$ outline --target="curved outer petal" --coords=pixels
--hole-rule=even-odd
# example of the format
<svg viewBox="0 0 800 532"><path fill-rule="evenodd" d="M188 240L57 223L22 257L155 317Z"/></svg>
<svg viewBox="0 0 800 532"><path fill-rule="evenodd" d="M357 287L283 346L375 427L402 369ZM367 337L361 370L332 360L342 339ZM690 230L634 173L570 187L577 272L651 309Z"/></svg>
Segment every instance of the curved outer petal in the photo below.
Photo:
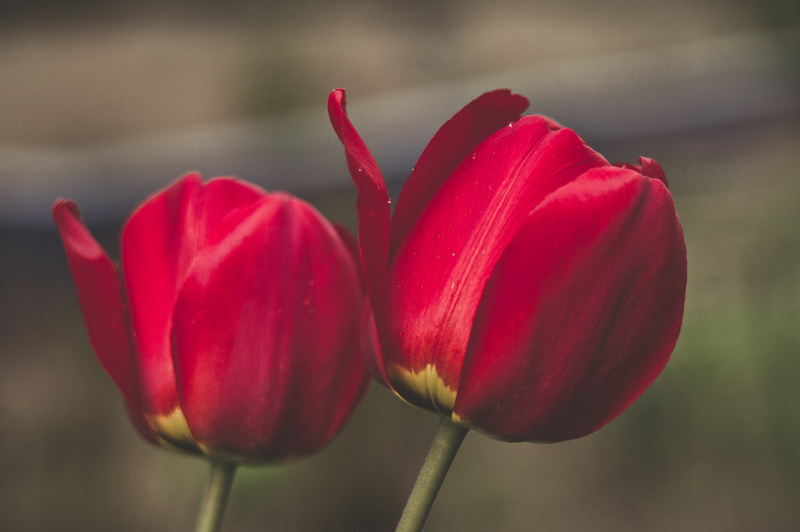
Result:
<svg viewBox="0 0 800 532"><path fill-rule="evenodd" d="M199 174L189 174L147 200L132 214L122 233L122 264L129 301L132 327L134 332L142 407L153 418L168 420L179 409L170 345L170 333L176 297L191 264L210 231L238 208L243 208L260 199L265 193L256 187L231 179L222 178L209 181L204 187ZM164 427L162 431L175 432L174 428ZM151 418L151 423L160 424L157 420Z"/></svg>
<svg viewBox="0 0 800 532"><path fill-rule="evenodd" d="M554 442L583 436L605 425L633 402L663 369L676 342L682 321L686 280L686 254L682 231L669 193L661 182L628 170L610 167L592 170L548 197L536 210L504 254L492 276L478 310L461 377L453 418L501 440Z"/></svg>
<svg viewBox="0 0 800 532"><path fill-rule="evenodd" d="M391 383L384 364L384 358L374 313L370 301L366 298L363 305L361 320L361 348L366 366L372 376L382 385L394 391L393 385Z"/></svg>
<svg viewBox="0 0 800 532"><path fill-rule="evenodd" d="M482 95L460 110L438 130L426 147L405 184L398 199L391 225L391 239L390 256L393 254L431 198L460 163L482 142L492 134L503 127L520 119L520 115L529 106L528 101L524 96L513 94L508 90L496 90Z"/></svg>
<svg viewBox="0 0 800 532"><path fill-rule="evenodd" d="M358 192L357 208L359 220L358 230L361 258L367 290L375 313L380 316L382 312L386 267L388 261L390 230L390 202L384 179L376 162L346 114L346 98L344 89L336 89L329 95L328 108L329 116L333 127L344 147L350 173Z"/></svg>
<svg viewBox="0 0 800 532"><path fill-rule="evenodd" d="M360 264L360 253L357 241L355 239L349 230L344 226L336 222L331 222L331 224L338 235L342 243L349 252L355 265ZM361 282L362 290L366 288L363 285L363 271L361 268L357 268Z"/></svg>
<svg viewBox="0 0 800 532"><path fill-rule="evenodd" d="M668 189L668 182L665 173L659 164L655 160L645 157L640 157L639 161L641 165L641 172L644 176L657 179L663 182Z"/></svg>
<svg viewBox="0 0 800 532"><path fill-rule="evenodd" d="M191 432L208 454L250 461L263 461L307 454L318 450L336 434L365 392L368 379L359 351L358 324L363 294L357 270L350 253L333 228L306 204L282 194L266 195L258 204L221 224L198 255L177 300L173 331L174 356L179 395Z"/></svg>
<svg viewBox="0 0 800 532"><path fill-rule="evenodd" d="M652 159L643 156L639 158L639 165L636 165L628 163L615 163L615 166L626 169L634 170L647 177L658 179L664 183L664 185L668 187L668 182L665 174L659 163Z"/></svg>
<svg viewBox="0 0 800 532"><path fill-rule="evenodd" d="M158 439L145 421L139 403L136 372L133 357L122 285L117 267L86 228L76 204L69 200L57 200L53 206L53 217L61 235L90 340L99 361L122 393L133 422L145 439L155 443Z"/></svg>
<svg viewBox="0 0 800 532"><path fill-rule="evenodd" d="M485 141L456 169L431 200L410 231L389 265L388 309L387 320L391 328L384 344L385 363L393 385L405 399L421 406L449 413L476 310L485 285L505 248L518 232L531 210L547 195L594 167L608 164L601 156L589 148L573 131L566 129L553 130L554 123L539 116L527 116L495 133Z"/></svg>
<svg viewBox="0 0 800 532"><path fill-rule="evenodd" d="M386 374L372 306L368 297L365 297L362 304L361 327L361 349L366 366L370 373L381 385L391 388L388 377ZM337 223L333 223L334 227L345 245L349 250L356 265L360 264L358 245L348 230ZM357 268L359 272L363 290L363 272L361 268Z"/></svg>

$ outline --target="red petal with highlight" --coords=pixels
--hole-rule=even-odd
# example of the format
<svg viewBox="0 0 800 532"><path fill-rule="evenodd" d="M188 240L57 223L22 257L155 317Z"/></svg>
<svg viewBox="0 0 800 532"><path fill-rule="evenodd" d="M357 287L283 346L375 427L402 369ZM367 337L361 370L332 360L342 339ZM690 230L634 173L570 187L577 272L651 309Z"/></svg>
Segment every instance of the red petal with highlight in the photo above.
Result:
<svg viewBox="0 0 800 532"><path fill-rule="evenodd" d="M568 129L552 130L552 122L542 117L529 116L505 127L488 138L454 171L429 202L390 263L387 299L387 326L392 328L383 354L395 364L415 372L433 364L446 385L455 388L472 326L473 318L485 285L502 253L526 220L531 210L547 195L594 167L607 164L601 156L586 146L576 134Z"/></svg>
<svg viewBox="0 0 800 532"><path fill-rule="evenodd" d="M521 95L513 94L508 90L496 90L482 95L463 108L440 128L425 148L400 194L391 224L392 237L390 255L393 254L431 198L456 168L479 144L496 131L520 119L520 115L528 106L528 100Z"/></svg>
<svg viewBox="0 0 800 532"><path fill-rule="evenodd" d="M559 441L583 436L605 425L633 402L663 369L676 342L681 325L686 279L686 256L682 232L670 196L663 184L628 170L607 167L592 170L551 195L535 211L503 255L492 276L475 317L475 327L464 362L454 412L466 422L499 439L514 441Z"/></svg>
<svg viewBox="0 0 800 532"><path fill-rule="evenodd" d="M135 332L143 406L145 410L154 414L164 415L172 412L178 404L170 345L172 314L179 289L195 256L205 243L208 234L233 213L257 201L264 192L256 187L228 178L213 179L203 186L200 174L189 174L171 186L145 201L134 213L125 226L122 236L122 263L129 300L132 325Z"/></svg>
<svg viewBox="0 0 800 532"><path fill-rule="evenodd" d="M282 194L273 194L221 225L211 237L206 248L198 254L177 300L173 332L175 370L183 409L194 438L214 454L236 456L244 460L260 461L312 453L322 447L335 435L363 394L369 379L362 365L358 343L359 308L363 294L357 269L346 246L335 230L307 205Z"/></svg>
<svg viewBox="0 0 800 532"><path fill-rule="evenodd" d="M345 91L341 88L331 92L328 103L329 116L334 129L344 147L351 177L358 191L357 209L359 218L358 230L362 264L368 293L376 313L380 315L383 301L386 267L388 261L390 226L390 202L384 179L375 160L347 116Z"/></svg>
<svg viewBox="0 0 800 532"><path fill-rule="evenodd" d="M122 252L122 268L129 297L131 321L135 336L141 395L144 409L154 415L169 415L178 405L169 338L175 299L198 246L199 226L197 222L202 183L199 175L194 174L185 177L147 200L133 213L123 230L121 242Z"/></svg>

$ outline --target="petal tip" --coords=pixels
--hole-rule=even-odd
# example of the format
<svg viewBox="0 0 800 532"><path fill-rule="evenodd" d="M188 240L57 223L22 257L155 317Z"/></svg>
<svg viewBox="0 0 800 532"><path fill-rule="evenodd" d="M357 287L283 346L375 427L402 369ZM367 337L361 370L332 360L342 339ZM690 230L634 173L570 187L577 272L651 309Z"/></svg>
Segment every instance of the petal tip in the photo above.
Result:
<svg viewBox="0 0 800 532"><path fill-rule="evenodd" d="M58 225L62 219L66 214L70 214L75 217L80 218L80 211L75 201L67 198L58 198L52 203L51 210L55 222Z"/></svg>
<svg viewBox="0 0 800 532"><path fill-rule="evenodd" d="M643 156L639 156L639 162L641 166L641 171L643 176L656 179L660 181L669 189L669 184L665 173L660 164L653 159Z"/></svg>

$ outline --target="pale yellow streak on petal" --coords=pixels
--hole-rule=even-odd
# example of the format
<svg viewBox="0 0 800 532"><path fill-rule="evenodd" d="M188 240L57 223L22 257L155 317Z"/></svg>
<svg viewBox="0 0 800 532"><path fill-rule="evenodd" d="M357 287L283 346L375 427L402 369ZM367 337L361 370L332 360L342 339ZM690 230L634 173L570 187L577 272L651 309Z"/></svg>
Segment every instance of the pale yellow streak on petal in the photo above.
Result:
<svg viewBox="0 0 800 532"><path fill-rule="evenodd" d="M416 396L415 398L402 398L413 404L425 405L446 415L451 415L455 402L457 391L446 386L437 371L434 365L430 364L420 371L414 372L394 364L388 364L387 369L389 379L395 388L406 390Z"/></svg>
<svg viewBox="0 0 800 532"><path fill-rule="evenodd" d="M191 433L185 418L180 408L176 407L169 415L157 415L145 414L145 418L147 422L159 438L159 443L164 447L175 450L199 452L200 450L197 443Z"/></svg>

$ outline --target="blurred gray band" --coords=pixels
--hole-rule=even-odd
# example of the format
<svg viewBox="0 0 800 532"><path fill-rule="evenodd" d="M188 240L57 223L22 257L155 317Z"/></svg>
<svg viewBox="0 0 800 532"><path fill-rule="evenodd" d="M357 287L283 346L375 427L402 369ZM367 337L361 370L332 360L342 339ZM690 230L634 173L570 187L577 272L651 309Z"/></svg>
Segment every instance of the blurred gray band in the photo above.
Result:
<svg viewBox="0 0 800 532"><path fill-rule="evenodd" d="M800 111L798 92L800 29L794 27L777 32L740 34L657 48L534 65L492 75L372 96L349 93L351 117L389 179L399 180L407 176L425 144L441 123L471 99L488 90L505 87L527 96L531 102L530 113L545 114L578 131L591 143L619 141L644 136L666 134L792 115ZM324 95L319 104L281 119L217 125L138 138L121 138L77 150L0 145L0 222L49 224L49 205L60 195L73 198L94 217L120 218L136 202L184 173L195 169L207 176L236 175L272 189L300 192L349 186L342 150L328 122Z"/></svg>

